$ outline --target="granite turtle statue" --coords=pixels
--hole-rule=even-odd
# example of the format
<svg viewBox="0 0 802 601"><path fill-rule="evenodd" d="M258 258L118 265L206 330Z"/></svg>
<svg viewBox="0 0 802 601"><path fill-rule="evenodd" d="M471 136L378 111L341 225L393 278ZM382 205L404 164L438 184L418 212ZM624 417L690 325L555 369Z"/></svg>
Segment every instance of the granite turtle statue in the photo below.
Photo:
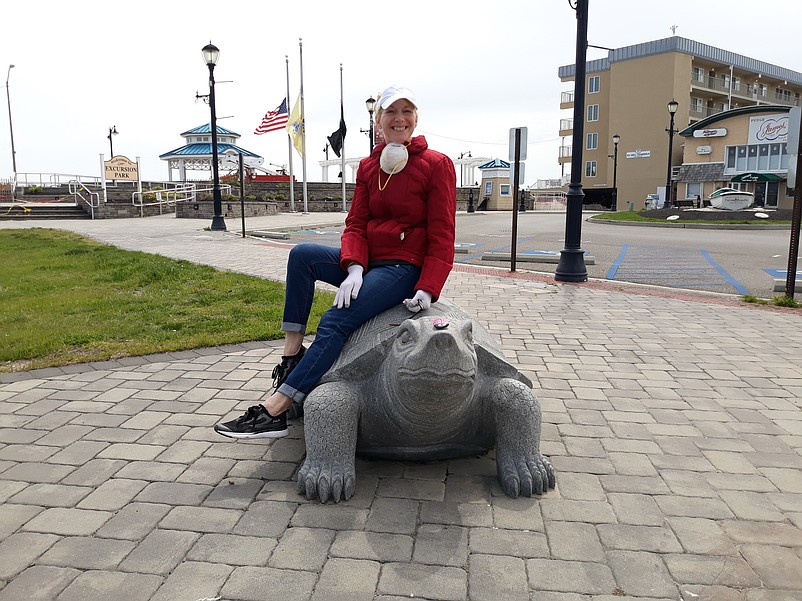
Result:
<svg viewBox="0 0 802 601"><path fill-rule="evenodd" d="M442 298L428 310L413 315L402 305L389 309L366 323L351 335L337 361L304 400L304 427L307 455L297 477L299 492L309 498L337 502L351 498L355 489L355 456L407 460L441 460L484 453L495 446L498 479L504 492L511 497L539 495L556 486L554 472L549 460L540 453L541 410L530 380L509 363L487 331L460 307Z"/></svg>

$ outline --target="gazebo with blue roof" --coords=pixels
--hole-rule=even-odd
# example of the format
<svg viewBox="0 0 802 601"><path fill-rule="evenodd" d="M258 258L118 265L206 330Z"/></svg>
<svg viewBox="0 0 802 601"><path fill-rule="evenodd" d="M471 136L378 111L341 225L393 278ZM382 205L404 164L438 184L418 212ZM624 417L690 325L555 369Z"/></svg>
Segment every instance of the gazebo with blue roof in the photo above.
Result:
<svg viewBox="0 0 802 601"><path fill-rule="evenodd" d="M185 145L163 154L158 157L168 163L168 175L169 181L173 181L173 169L178 169L179 175L178 181L187 181L186 171L211 171L212 161L211 124L205 124L179 134L185 139ZM246 167L257 167L263 163L263 157L237 146L236 142L242 136L217 125L218 159L221 166L226 166L226 155L237 157L241 152Z"/></svg>

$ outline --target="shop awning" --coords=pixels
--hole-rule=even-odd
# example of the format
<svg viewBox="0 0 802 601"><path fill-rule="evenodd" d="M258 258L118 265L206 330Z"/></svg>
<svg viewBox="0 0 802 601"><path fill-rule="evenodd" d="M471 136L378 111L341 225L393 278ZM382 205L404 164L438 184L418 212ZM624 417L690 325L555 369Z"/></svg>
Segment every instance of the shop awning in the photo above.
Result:
<svg viewBox="0 0 802 601"><path fill-rule="evenodd" d="M773 173L745 172L732 177L731 182L772 182L783 181L786 179L779 175Z"/></svg>

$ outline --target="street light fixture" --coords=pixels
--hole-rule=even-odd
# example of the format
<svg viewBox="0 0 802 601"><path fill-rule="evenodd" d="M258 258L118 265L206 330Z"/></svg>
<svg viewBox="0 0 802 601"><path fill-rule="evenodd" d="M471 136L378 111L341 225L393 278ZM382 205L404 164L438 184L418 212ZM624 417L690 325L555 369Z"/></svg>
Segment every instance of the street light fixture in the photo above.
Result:
<svg viewBox="0 0 802 601"><path fill-rule="evenodd" d="M613 183L612 206L612 211L617 211L617 174L618 152L618 145L620 141L621 136L615 133L612 138L614 145L614 151L613 158L614 162Z"/></svg>
<svg viewBox="0 0 802 601"><path fill-rule="evenodd" d="M222 201L219 178L218 161L217 124L215 97L215 90L214 69L219 58L219 49L210 42L202 50L203 59L209 70L209 103L211 114L212 160L213 182L213 205L214 213L210 229L213 231L226 231L226 225L222 213Z"/></svg>
<svg viewBox="0 0 802 601"><path fill-rule="evenodd" d="M674 99L673 99L667 103L667 108L670 115L670 126L667 130L669 138L666 183L666 199L664 204L664 208L670 208L672 203L671 178L672 165L673 137L678 132L674 128L674 123L675 115L680 104Z"/></svg>
<svg viewBox="0 0 802 601"><path fill-rule="evenodd" d="M373 117L375 106L377 101L371 95L365 102L366 107L369 114L369 131L368 129L370 139L369 144L371 154L374 147L374 124Z"/></svg>
<svg viewBox="0 0 802 601"><path fill-rule="evenodd" d="M6 87L7 93L8 113L10 133L13 172L15 176L17 172L15 150L13 132L12 118L10 104L10 95L9 86L10 70L16 66L14 64L10 64L7 72Z"/></svg>
<svg viewBox="0 0 802 601"><path fill-rule="evenodd" d="M108 137L110 145L110 158L114 157L112 138L112 136L118 135L118 131L116 129L116 125L111 128L109 128L109 133L107 137Z"/></svg>

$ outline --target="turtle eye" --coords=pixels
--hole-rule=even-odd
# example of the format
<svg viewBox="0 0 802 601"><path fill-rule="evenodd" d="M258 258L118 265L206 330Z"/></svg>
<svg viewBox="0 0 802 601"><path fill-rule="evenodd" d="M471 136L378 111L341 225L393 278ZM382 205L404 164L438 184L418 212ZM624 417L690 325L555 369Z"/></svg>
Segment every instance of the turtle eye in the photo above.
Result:
<svg viewBox="0 0 802 601"><path fill-rule="evenodd" d="M401 345L405 345L413 342L414 338L414 334L411 328L407 326L403 326L397 336L397 340Z"/></svg>

